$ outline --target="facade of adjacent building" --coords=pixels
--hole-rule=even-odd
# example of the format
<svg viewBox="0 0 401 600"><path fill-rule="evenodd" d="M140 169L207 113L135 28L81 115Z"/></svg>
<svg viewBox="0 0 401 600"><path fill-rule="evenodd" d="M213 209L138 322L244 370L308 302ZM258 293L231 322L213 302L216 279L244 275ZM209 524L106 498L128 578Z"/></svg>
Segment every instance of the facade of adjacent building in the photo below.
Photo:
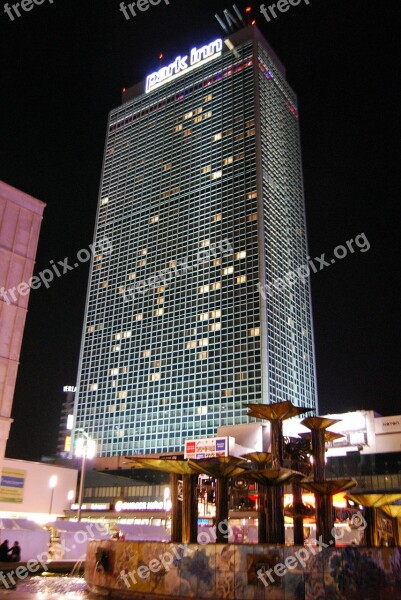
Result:
<svg viewBox="0 0 401 600"><path fill-rule="evenodd" d="M249 423L242 404L291 400L295 405L317 410L313 335L309 282L302 269L308 262L297 101L285 78L285 70L256 28L249 28L190 51L125 93L123 105L110 112L96 226L96 240L107 239L113 250L95 255L91 269L82 342L74 424L96 439L99 457L182 451L186 439L213 437L218 426Z"/></svg>
<svg viewBox="0 0 401 600"><path fill-rule="evenodd" d="M63 389L64 399L61 408L59 428L58 438L57 455L62 458L68 458L71 448L71 432L73 428L73 417L75 397L76 387L74 386L64 386Z"/></svg>
<svg viewBox="0 0 401 600"><path fill-rule="evenodd" d="M44 203L5 183L0 181L0 470L12 421L10 417L18 368L29 297L29 283L32 277L35 262L37 247L43 212L45 207Z"/></svg>

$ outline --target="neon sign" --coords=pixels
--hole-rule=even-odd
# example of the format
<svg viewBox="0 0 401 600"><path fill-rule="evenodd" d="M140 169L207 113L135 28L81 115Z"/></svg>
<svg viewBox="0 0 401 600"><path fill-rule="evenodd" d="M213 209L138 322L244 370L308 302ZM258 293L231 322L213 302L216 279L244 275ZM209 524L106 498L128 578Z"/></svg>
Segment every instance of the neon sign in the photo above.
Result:
<svg viewBox="0 0 401 600"><path fill-rule="evenodd" d="M195 46L191 51L189 55L182 56L180 55L169 65L160 69L160 70L149 75L146 79L146 93L148 93L183 73L201 65L207 61L220 55L223 48L223 39L217 39L217 40L198 49Z"/></svg>

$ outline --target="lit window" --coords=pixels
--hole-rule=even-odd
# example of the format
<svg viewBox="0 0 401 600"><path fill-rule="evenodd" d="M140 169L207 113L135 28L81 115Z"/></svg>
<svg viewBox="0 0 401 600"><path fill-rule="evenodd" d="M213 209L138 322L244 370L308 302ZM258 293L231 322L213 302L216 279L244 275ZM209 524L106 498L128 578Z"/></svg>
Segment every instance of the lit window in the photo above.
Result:
<svg viewBox="0 0 401 600"><path fill-rule="evenodd" d="M208 346L209 341L208 338L206 338L198 340L198 346L201 347Z"/></svg>
<svg viewBox="0 0 401 600"><path fill-rule="evenodd" d="M203 321L208 320L209 318L209 313L204 313L199 315L198 316L198 320Z"/></svg>
<svg viewBox="0 0 401 600"><path fill-rule="evenodd" d="M210 331L220 331L221 329L221 323L214 323L210 325L209 328Z"/></svg>
<svg viewBox="0 0 401 600"><path fill-rule="evenodd" d="M114 376L118 375L119 371L119 369L117 368L112 368L114 369L110 369L109 374L110 376Z"/></svg>
<svg viewBox="0 0 401 600"><path fill-rule="evenodd" d="M200 107L194 110L194 115L198 115L202 113L203 109L204 108Z"/></svg>
<svg viewBox="0 0 401 600"><path fill-rule="evenodd" d="M246 283L247 279L247 277L246 275L242 275L236 278L236 283L239 284Z"/></svg>
<svg viewBox="0 0 401 600"><path fill-rule="evenodd" d="M151 352L148 348L146 351L145 349L142 353L142 356L145 357L149 357L151 356Z"/></svg>
<svg viewBox="0 0 401 600"><path fill-rule="evenodd" d="M246 132L246 136L249 137L255 135L256 131L255 129L252 129Z"/></svg>
<svg viewBox="0 0 401 600"><path fill-rule="evenodd" d="M207 166L203 168L202 168L201 172L203 173L201 174L206 174L211 172L211 166Z"/></svg>
<svg viewBox="0 0 401 600"><path fill-rule="evenodd" d="M96 383L91 383L93 384L89 384L89 391L97 391L98 389L98 384Z"/></svg>
<svg viewBox="0 0 401 600"><path fill-rule="evenodd" d="M192 131L191 129L188 129L184 131L183 134L184 137L191 135Z"/></svg>
<svg viewBox="0 0 401 600"><path fill-rule="evenodd" d="M203 293L209 292L210 288L210 286L209 285L205 285L200 287L199 286L198 292L202 294Z"/></svg>
<svg viewBox="0 0 401 600"><path fill-rule="evenodd" d="M205 119L210 118L212 117L212 113L213 112L209 111L203 115L204 120Z"/></svg>
<svg viewBox="0 0 401 600"><path fill-rule="evenodd" d="M212 221L217 222L221 221L222 217L222 216L221 212L220 214L215 215L212 217Z"/></svg>
<svg viewBox="0 0 401 600"><path fill-rule="evenodd" d="M222 171L220 170L221 171L217 171L213 173L212 172L211 179L214 180L215 180L222 177Z"/></svg>
<svg viewBox="0 0 401 600"><path fill-rule="evenodd" d="M234 159L235 161L240 160L245 158L245 153L243 152L241 153L240 153L234 156Z"/></svg>
<svg viewBox="0 0 401 600"><path fill-rule="evenodd" d="M251 328L249 331L249 336L251 337L255 337L260 335L260 328L258 327L256 328Z"/></svg>
<svg viewBox="0 0 401 600"><path fill-rule="evenodd" d="M211 137L212 142L215 141L221 140L222 138L222 133L219 133Z"/></svg>
<svg viewBox="0 0 401 600"><path fill-rule="evenodd" d="M126 290L125 286L120 286L118 291L119 291L120 294L124 294L125 290Z"/></svg>
<svg viewBox="0 0 401 600"><path fill-rule="evenodd" d="M128 280L134 280L136 277L136 272L134 272L128 275Z"/></svg>
<svg viewBox="0 0 401 600"><path fill-rule="evenodd" d="M137 321L139 321L143 320L143 314L141 313L142 314L138 314L135 316L135 320Z"/></svg>
<svg viewBox="0 0 401 600"><path fill-rule="evenodd" d="M233 390L231 389L225 389L227 390L223 390L223 395L227 397L233 395Z"/></svg>
<svg viewBox="0 0 401 600"><path fill-rule="evenodd" d="M161 376L161 374L159 373L152 373L150 376L150 380L153 381L159 381Z"/></svg>
<svg viewBox="0 0 401 600"><path fill-rule="evenodd" d="M162 308L158 309L153 312L153 316L158 317L158 316L162 316L164 314L164 310L165 309Z"/></svg>
<svg viewBox="0 0 401 600"><path fill-rule="evenodd" d="M206 351L202 352L197 354L197 359L206 359L208 356L208 352Z"/></svg>
<svg viewBox="0 0 401 600"><path fill-rule="evenodd" d="M160 366L160 361L152 361L151 366L153 368L161 367Z"/></svg>
<svg viewBox="0 0 401 600"><path fill-rule="evenodd" d="M204 102L208 102L212 100L213 96L214 95L210 94L204 98Z"/></svg>
<svg viewBox="0 0 401 600"><path fill-rule="evenodd" d="M105 282L102 282L101 286L105 288L108 287L108 281L103 281Z"/></svg>
<svg viewBox="0 0 401 600"><path fill-rule="evenodd" d="M157 289L156 287L156 292L159 293L163 293L165 291L165 287L163 284L161 287L160 285Z"/></svg>
<svg viewBox="0 0 401 600"><path fill-rule="evenodd" d="M138 266L146 266L147 264L147 259L142 259L138 262Z"/></svg>
<svg viewBox="0 0 401 600"><path fill-rule="evenodd" d="M213 318L217 318L221 317L221 310L215 310L210 313L210 317Z"/></svg>
<svg viewBox="0 0 401 600"><path fill-rule="evenodd" d="M94 325L91 325L87 327L87 333L92 333L96 330L95 329Z"/></svg>
<svg viewBox="0 0 401 600"><path fill-rule="evenodd" d="M209 246L210 246L210 240L203 240L202 242L201 240L200 247L205 248Z"/></svg>
<svg viewBox="0 0 401 600"><path fill-rule="evenodd" d="M216 290L221 289L221 282L215 282L211 284L210 287L211 290Z"/></svg>
<svg viewBox="0 0 401 600"><path fill-rule="evenodd" d="M257 193L258 192L254 191L247 194L247 199L252 199L257 198Z"/></svg>
<svg viewBox="0 0 401 600"><path fill-rule="evenodd" d="M116 345L112 347L112 352L119 352L121 350L121 346L120 345Z"/></svg>
<svg viewBox="0 0 401 600"><path fill-rule="evenodd" d="M204 119L203 118L202 116L199 116L195 118L194 121L195 124L200 122Z"/></svg>
<svg viewBox="0 0 401 600"><path fill-rule="evenodd" d="M248 222L255 221L259 220L258 219L258 215L257 213L253 213L253 214L248 216L247 219Z"/></svg>
<svg viewBox="0 0 401 600"><path fill-rule="evenodd" d="M131 336L131 332L132 334L131 330L127 331L126 331L122 333L122 338L124 339L132 337Z"/></svg>
<svg viewBox="0 0 401 600"><path fill-rule="evenodd" d="M166 171L171 169L172 167L172 163L168 163L163 166L163 171Z"/></svg>
<svg viewBox="0 0 401 600"><path fill-rule="evenodd" d="M175 260L171 260L168 264L169 267L172 268L177 266L177 261Z"/></svg>
<svg viewBox="0 0 401 600"><path fill-rule="evenodd" d="M222 262L220 258L215 259L213 261L213 265L216 266L217 266L221 265L221 261Z"/></svg>
<svg viewBox="0 0 401 600"><path fill-rule="evenodd" d="M146 256L148 252L148 250L149 249L146 248L139 250L138 253L140 256Z"/></svg>
<svg viewBox="0 0 401 600"><path fill-rule="evenodd" d="M184 120L187 120L193 116L193 111L189 111L191 112L186 113L183 117Z"/></svg>
<svg viewBox="0 0 401 600"><path fill-rule="evenodd" d="M239 260L245 258L246 256L246 251L242 251L237 253L234 255L235 260Z"/></svg>
<svg viewBox="0 0 401 600"><path fill-rule="evenodd" d="M159 222L159 216L154 216L150 218L150 223L155 223Z"/></svg>
<svg viewBox="0 0 401 600"><path fill-rule="evenodd" d="M235 379L238 380L246 380L247 378L247 374L245 373L236 373L235 375Z"/></svg>
<svg viewBox="0 0 401 600"><path fill-rule="evenodd" d="M176 126L174 130L176 132L180 132L183 128L182 124L179 124L181 125Z"/></svg>
<svg viewBox="0 0 401 600"><path fill-rule="evenodd" d="M242 133L237 135L234 137L234 141L235 139L236 141L239 140L244 139L244 133Z"/></svg>
<svg viewBox="0 0 401 600"><path fill-rule="evenodd" d="M127 391L120 391L119 393L118 391L117 397L120 399L125 399L127 396Z"/></svg>
<svg viewBox="0 0 401 600"><path fill-rule="evenodd" d="M222 275L228 275L233 273L234 271L234 267L232 266L231 266L224 268L222 271Z"/></svg>
<svg viewBox="0 0 401 600"><path fill-rule="evenodd" d="M197 340L193 340L188 342L187 342L185 347L187 348L185 349L191 349L196 347L197 345Z"/></svg>
<svg viewBox="0 0 401 600"><path fill-rule="evenodd" d="M224 160L223 164L226 165L232 164L234 159L232 158L234 157L229 157Z"/></svg>
<svg viewBox="0 0 401 600"><path fill-rule="evenodd" d="M96 261L94 262L98 262L102 260L102 255L97 255L94 260Z"/></svg>
<svg viewBox="0 0 401 600"><path fill-rule="evenodd" d="M101 201L101 204L102 206L107 204L109 200L109 199L107 196L105 199L104 197Z"/></svg>
<svg viewBox="0 0 401 600"><path fill-rule="evenodd" d="M159 297L158 299L157 297L156 303L160 305L163 304L164 304L165 300L165 298L163 297Z"/></svg>

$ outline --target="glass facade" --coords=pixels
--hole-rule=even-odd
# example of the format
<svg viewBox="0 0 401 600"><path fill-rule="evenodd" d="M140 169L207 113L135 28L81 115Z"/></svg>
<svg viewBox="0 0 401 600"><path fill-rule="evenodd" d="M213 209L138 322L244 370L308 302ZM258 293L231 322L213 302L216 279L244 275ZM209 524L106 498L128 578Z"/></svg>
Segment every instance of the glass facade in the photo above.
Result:
<svg viewBox="0 0 401 600"><path fill-rule="evenodd" d="M182 451L186 439L215 436L217 426L250 422L242 403L291 400L297 405L316 408L313 341L308 281L294 283L290 289L265 292L266 286L306 262L307 252L296 102L281 73L276 68L255 28L232 36L235 47L165 83L153 92L138 94L110 113L96 228L96 240L107 239L113 250L93 256L83 334L75 410L75 426L86 430L97 442L100 457Z"/></svg>

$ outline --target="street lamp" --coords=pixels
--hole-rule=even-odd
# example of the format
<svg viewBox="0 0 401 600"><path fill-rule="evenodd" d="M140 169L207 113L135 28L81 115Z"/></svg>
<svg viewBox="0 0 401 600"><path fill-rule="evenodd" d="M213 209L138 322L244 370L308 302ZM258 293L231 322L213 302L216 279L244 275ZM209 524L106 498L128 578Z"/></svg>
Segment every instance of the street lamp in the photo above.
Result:
<svg viewBox="0 0 401 600"><path fill-rule="evenodd" d="M82 429L76 429L74 433L81 432L83 437L78 438L76 441L75 452L75 456L82 459L81 475L79 491L78 502L78 507L77 520L80 521L81 519L81 507L83 498L84 480L85 476L86 458L91 459L95 457L96 451L96 445L95 441L91 439L89 435Z"/></svg>
<svg viewBox="0 0 401 600"><path fill-rule="evenodd" d="M49 480L49 486L51 489L51 493L49 511L49 520L51 519L52 505L53 504L54 488L56 487L58 479L56 475L52 475Z"/></svg>

